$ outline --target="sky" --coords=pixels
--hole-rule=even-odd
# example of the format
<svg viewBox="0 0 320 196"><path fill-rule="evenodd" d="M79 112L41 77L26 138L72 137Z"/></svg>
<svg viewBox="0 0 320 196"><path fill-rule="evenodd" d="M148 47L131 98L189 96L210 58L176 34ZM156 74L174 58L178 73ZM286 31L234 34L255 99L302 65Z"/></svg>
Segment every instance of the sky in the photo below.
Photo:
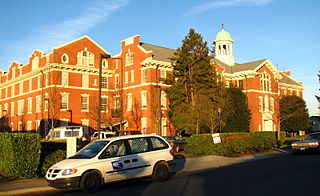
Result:
<svg viewBox="0 0 320 196"><path fill-rule="evenodd" d="M310 115L320 115L315 95L320 95L320 87L318 75L320 70L320 0L174 0L47 0L0 0L0 69L7 71L13 61L17 61L22 64L26 64L34 50L40 50L46 53L50 52L53 47L59 46L82 36L87 35L113 55L119 54L121 40L140 34L142 42L175 49L181 46L181 42L187 34L190 28L201 34L211 47L216 35L221 29L221 24L224 23L224 29L229 32L234 41L233 48L234 56L237 63L243 63L268 58L279 71L291 70L293 76L297 81L302 81L305 88L304 95Z"/></svg>

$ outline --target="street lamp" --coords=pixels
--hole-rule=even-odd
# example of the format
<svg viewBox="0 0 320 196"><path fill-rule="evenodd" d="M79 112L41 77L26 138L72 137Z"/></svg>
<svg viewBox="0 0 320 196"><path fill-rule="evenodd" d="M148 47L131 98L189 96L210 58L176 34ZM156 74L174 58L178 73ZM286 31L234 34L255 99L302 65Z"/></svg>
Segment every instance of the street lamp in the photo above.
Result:
<svg viewBox="0 0 320 196"><path fill-rule="evenodd" d="M100 54L100 58L99 73L99 83L98 100L98 137L100 140L101 124L101 101L102 103L101 95L102 79L102 60L107 58L111 58L111 55L109 54Z"/></svg>

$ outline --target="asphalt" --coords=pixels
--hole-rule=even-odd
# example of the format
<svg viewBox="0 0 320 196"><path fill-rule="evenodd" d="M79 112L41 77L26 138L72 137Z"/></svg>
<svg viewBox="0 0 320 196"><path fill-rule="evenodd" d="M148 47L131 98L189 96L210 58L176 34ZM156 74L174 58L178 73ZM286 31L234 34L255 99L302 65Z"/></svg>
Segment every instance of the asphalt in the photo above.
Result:
<svg viewBox="0 0 320 196"><path fill-rule="evenodd" d="M176 173L187 172L192 172L221 167L227 166L240 163L251 161L266 159L285 155L289 153L288 151L274 151L268 152L254 154L250 154L239 157L232 158L215 155L208 156L190 157L179 154L175 157L177 164L175 171ZM32 179L18 180L3 182L0 185L0 196L5 195L25 195L34 193L38 193L52 191L56 191L57 189L52 188L48 186L46 181L43 177L39 179Z"/></svg>

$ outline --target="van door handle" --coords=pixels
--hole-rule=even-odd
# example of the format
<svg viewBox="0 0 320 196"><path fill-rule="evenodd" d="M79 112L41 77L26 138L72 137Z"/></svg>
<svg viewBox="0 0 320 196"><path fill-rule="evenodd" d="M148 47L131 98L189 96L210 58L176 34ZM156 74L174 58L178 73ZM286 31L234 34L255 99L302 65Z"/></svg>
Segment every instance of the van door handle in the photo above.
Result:
<svg viewBox="0 0 320 196"><path fill-rule="evenodd" d="M137 162L139 160L137 159L132 159L132 162Z"/></svg>
<svg viewBox="0 0 320 196"><path fill-rule="evenodd" d="M130 163L130 160L124 160L124 163Z"/></svg>

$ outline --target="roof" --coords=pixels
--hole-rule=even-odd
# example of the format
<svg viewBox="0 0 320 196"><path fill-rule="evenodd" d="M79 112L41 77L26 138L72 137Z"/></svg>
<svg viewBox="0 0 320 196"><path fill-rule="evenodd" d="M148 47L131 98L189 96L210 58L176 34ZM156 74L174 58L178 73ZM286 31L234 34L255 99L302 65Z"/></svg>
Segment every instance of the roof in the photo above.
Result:
<svg viewBox="0 0 320 196"><path fill-rule="evenodd" d="M281 78L279 82L282 83L293 85L303 86L302 85L302 84L298 82L291 77L285 74L286 73L279 72L281 76L280 78Z"/></svg>
<svg viewBox="0 0 320 196"><path fill-rule="evenodd" d="M229 33L230 32L228 32L223 29L216 35L215 43L217 41L230 41L234 42L233 41Z"/></svg>
<svg viewBox="0 0 320 196"><path fill-rule="evenodd" d="M153 56L152 59L155 60L169 62L171 62L170 58L172 58L173 57L176 50L163 47L149 44L144 43L140 43L141 47L142 47L148 51L152 51Z"/></svg>
<svg viewBox="0 0 320 196"><path fill-rule="evenodd" d="M237 64L237 63L233 66L228 65L224 63L217 59L213 58L212 57L211 62L214 62L218 64L224 68L225 68L225 73L228 73L233 74L231 73L246 71L253 70L263 63L266 59L259 60L241 64Z"/></svg>

